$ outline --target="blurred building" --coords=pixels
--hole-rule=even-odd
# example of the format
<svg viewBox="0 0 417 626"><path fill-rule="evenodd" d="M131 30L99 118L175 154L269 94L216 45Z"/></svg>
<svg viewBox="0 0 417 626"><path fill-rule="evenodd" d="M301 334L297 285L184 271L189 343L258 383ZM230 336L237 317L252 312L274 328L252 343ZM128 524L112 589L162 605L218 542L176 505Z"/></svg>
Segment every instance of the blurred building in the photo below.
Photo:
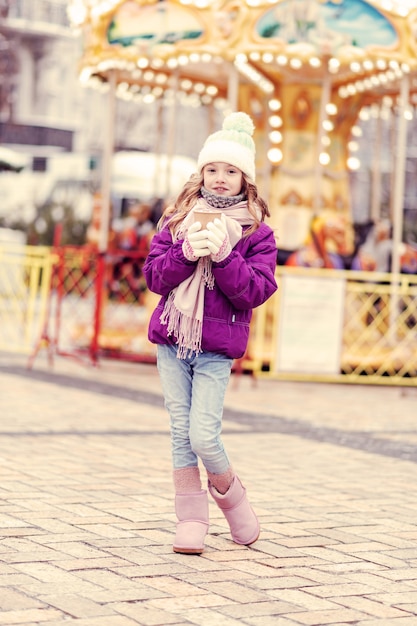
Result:
<svg viewBox="0 0 417 626"><path fill-rule="evenodd" d="M84 232L79 225L88 223L91 215L92 194L100 188L107 130L109 98L106 92L82 86L79 76L79 62L82 55L82 39L69 22L67 0L0 0L0 172L0 226L27 229L30 224L42 235L47 229L52 232L55 223L68 219L74 232L68 239L80 242ZM114 108L114 150L132 154L132 168L136 162L135 156L138 151L169 153L182 157L196 157L208 132L207 113L203 108L192 110L179 106L176 112L175 139L173 143L168 128L172 114L168 103L149 104L118 99ZM141 172L132 171L129 181L118 174L112 189L115 214L119 214L127 199L149 199L149 180L145 189L136 189L149 174L148 167ZM161 186L155 178L155 198ZM1 159L14 160L10 168ZM24 171L14 174L22 168L14 162L24 163ZM137 179L135 189L131 188L133 179ZM47 239L37 241L50 242L50 235ZM162 170L159 177L165 178Z"/></svg>
<svg viewBox="0 0 417 626"><path fill-rule="evenodd" d="M42 169L46 158L54 152L74 150L80 107L80 101L76 65L79 44L70 29L64 0L1 0L0 43L2 51L2 61L0 65L0 143L32 155L35 169Z"/></svg>
<svg viewBox="0 0 417 626"><path fill-rule="evenodd" d="M34 169L41 171L47 167L48 157L59 152L76 152L100 157L106 122L106 96L98 91L83 88L79 80L78 65L81 54L81 39L70 25L67 12L68 0L0 0L0 144L32 155ZM116 115L115 148L139 150L155 150L156 146L164 152L166 148L158 135L161 131L161 116L157 114L155 106L143 105L137 103L118 101ZM181 154L195 157L207 133L203 110L190 117L189 112L180 111L179 115L190 129L181 140Z"/></svg>

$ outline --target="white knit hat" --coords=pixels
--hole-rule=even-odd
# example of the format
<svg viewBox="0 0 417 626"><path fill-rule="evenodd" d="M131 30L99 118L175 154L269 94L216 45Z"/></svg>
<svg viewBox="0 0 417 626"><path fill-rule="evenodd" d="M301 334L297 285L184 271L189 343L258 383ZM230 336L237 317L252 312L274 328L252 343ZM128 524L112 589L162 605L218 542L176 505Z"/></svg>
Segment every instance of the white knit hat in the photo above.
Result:
<svg viewBox="0 0 417 626"><path fill-rule="evenodd" d="M255 181L255 144L252 138L254 130L254 125L252 120L246 113L240 112L235 112L225 118L222 126L222 130L214 133L208 137L198 157L197 165L200 173L206 164L217 162L227 163L236 167L248 176L253 181Z"/></svg>

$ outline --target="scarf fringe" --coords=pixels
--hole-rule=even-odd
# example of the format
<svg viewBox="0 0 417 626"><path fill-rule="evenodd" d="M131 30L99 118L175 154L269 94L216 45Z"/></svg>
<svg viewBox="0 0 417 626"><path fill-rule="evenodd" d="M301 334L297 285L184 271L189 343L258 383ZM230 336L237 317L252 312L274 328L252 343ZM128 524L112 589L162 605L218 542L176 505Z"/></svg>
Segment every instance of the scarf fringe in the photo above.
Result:
<svg viewBox="0 0 417 626"><path fill-rule="evenodd" d="M184 359L193 353L201 353L202 321L189 317L179 311L174 304L175 292L170 292L163 311L160 317L161 324L167 325L167 335L176 337L178 347L177 354L177 358Z"/></svg>

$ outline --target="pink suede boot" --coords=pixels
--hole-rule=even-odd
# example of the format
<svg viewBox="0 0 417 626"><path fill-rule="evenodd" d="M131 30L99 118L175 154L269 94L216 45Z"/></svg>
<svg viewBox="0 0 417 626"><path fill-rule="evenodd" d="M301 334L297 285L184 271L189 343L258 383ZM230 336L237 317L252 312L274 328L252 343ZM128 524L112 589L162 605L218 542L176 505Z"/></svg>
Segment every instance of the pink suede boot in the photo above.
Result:
<svg viewBox="0 0 417 626"><path fill-rule="evenodd" d="M192 494L176 494L175 499L175 508L178 520L176 534L173 549L174 552L188 554L201 554L204 550L204 540L208 530L209 523L208 500L207 491L201 490L200 492Z"/></svg>
<svg viewBox="0 0 417 626"><path fill-rule="evenodd" d="M257 518L247 499L246 492L239 478L235 475L229 488L225 494L220 494L209 480L208 486L210 493L219 507L222 511L229 525L233 541L242 545L249 545L253 543L258 539L260 531L260 526Z"/></svg>
<svg viewBox="0 0 417 626"><path fill-rule="evenodd" d="M176 528L176 534L173 546L173 551L178 553L191 554L201 554L204 549L204 540L208 531L209 521L209 515L207 491L201 489L201 483L198 467L193 467L174 470L174 483L176 492L175 499L175 509L178 520Z"/></svg>

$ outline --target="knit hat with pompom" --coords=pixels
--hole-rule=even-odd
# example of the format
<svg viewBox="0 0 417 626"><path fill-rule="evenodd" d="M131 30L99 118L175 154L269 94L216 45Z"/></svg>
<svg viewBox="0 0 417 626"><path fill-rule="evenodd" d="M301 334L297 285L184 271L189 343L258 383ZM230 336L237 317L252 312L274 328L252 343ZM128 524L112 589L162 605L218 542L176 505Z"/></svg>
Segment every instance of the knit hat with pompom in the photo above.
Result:
<svg viewBox="0 0 417 626"><path fill-rule="evenodd" d="M208 137L198 157L198 171L201 172L204 166L210 163L218 162L227 163L236 167L246 174L254 183L255 179L255 145L252 137L254 130L254 125L250 116L242 112L235 112L225 118L222 126L222 130L214 133Z"/></svg>

